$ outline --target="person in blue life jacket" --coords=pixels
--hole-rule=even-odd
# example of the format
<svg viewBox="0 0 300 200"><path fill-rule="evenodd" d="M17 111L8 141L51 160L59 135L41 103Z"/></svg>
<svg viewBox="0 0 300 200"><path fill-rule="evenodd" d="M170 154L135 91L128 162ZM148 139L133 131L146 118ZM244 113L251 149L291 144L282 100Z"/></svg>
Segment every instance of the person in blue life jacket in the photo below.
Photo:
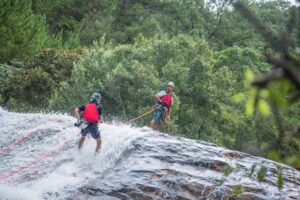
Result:
<svg viewBox="0 0 300 200"><path fill-rule="evenodd" d="M81 140L80 138L78 149L80 150L82 147L86 137L88 133L89 134L96 140L96 148L95 152L97 153L100 151L102 142L101 139L100 131L98 127L98 124L104 122L102 118L102 112L103 108L101 104L100 105L101 99L101 95L98 93L93 93L89 102L89 103L86 104L76 108L74 111L77 121L74 125L82 128L81 133Z"/></svg>
<svg viewBox="0 0 300 200"><path fill-rule="evenodd" d="M155 106L156 109L155 110L153 116L153 118L150 123L150 127L155 130L160 130L161 124L164 120L165 118L168 120L170 120L170 113L171 115L173 101L172 92L175 86L176 85L172 82L168 82L166 90L159 91L155 96L155 101L157 102Z"/></svg>

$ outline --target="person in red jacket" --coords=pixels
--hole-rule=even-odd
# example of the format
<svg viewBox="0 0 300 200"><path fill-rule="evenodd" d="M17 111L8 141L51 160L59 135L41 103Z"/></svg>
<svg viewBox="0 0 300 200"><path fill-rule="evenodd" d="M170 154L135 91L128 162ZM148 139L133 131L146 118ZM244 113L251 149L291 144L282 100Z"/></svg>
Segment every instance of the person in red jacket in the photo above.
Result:
<svg viewBox="0 0 300 200"><path fill-rule="evenodd" d="M172 110L172 105L173 101L172 92L175 86L176 85L172 82L169 82L167 86L167 89L159 92L155 95L155 99L157 103L156 105L156 109L154 112L153 118L150 123L150 127L155 130L160 130L161 124L164 120L164 118L167 118L167 120L170 120L170 114Z"/></svg>
<svg viewBox="0 0 300 200"><path fill-rule="evenodd" d="M74 110L76 118L77 118L77 123L75 123L75 126L82 128L81 133L82 136L79 142L79 146L78 149L80 150L82 147L86 137L88 133L89 134L95 139L97 143L96 148L96 152L97 154L100 150L102 141L101 142L101 137L100 132L98 128L98 123L103 123L102 115L102 111L103 107L100 103L101 99L101 95L98 93L94 93L91 97L90 102L85 105L82 105ZM80 115L82 112L82 116Z"/></svg>

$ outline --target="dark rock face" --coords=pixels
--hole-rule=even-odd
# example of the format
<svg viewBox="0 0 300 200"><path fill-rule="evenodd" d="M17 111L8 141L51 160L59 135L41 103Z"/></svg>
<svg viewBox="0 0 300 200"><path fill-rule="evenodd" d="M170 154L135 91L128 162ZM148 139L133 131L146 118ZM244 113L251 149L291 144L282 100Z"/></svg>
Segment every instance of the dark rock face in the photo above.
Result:
<svg viewBox="0 0 300 200"><path fill-rule="evenodd" d="M78 193L69 197L71 199L143 199L147 200L158 199L194 200L207 199L217 200L222 199L239 200L290 199L300 199L300 172L287 166L239 152L231 151L218 147L212 144L180 138L172 138L165 135L157 134L152 134L134 141L131 148L125 151L116 165L91 181L86 185L80 188ZM265 177L262 182L258 182L256 177L260 166L267 166L267 172ZM284 177L284 185L280 192L277 186L277 177L278 169L282 170ZM255 164L258 166L251 175L251 167ZM232 173L225 173L229 168Z"/></svg>

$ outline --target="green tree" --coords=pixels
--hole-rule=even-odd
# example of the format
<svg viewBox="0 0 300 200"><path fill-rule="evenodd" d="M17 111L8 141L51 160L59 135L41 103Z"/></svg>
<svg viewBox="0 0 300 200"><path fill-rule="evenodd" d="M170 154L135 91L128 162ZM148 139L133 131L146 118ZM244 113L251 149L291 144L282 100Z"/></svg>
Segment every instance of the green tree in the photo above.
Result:
<svg viewBox="0 0 300 200"><path fill-rule="evenodd" d="M0 52L0 63L6 63L14 59L22 59L27 58L35 54L38 49L44 46L49 39L47 35L45 21L44 17L40 15L35 15L31 9L31 0L4 0L0 2L0 43L1 47Z"/></svg>
<svg viewBox="0 0 300 200"><path fill-rule="evenodd" d="M277 154L277 159L287 163L297 168L300 166L299 149L300 149L299 142L292 133L297 131L288 130L284 123L286 121L291 122L291 112L283 112L278 108L287 108L291 106L296 102L299 101L299 92L300 86L299 71L298 67L300 63L300 56L297 50L299 42L289 43L292 41L299 41L299 39L294 39L294 33L299 33L299 24L294 24L295 11L298 10L299 14L300 9L290 9L291 13L286 27L279 31L274 31L271 26L265 26L259 17L252 12L243 2L236 2L234 5L245 18L252 24L265 40L269 48L272 48L273 54L265 53L265 60L272 65L273 69L268 74L263 77L250 80L253 87L250 91L251 95L248 101L249 113L250 114L260 111L272 109L275 123L277 129L277 133L271 143L273 144L272 158L274 159L274 154ZM298 111L298 106L295 107Z"/></svg>
<svg viewBox="0 0 300 200"><path fill-rule="evenodd" d="M158 80L153 66L149 65L143 58L146 52L144 42L139 45L119 45L113 48L110 44L105 45L103 41L85 54L81 60L75 67L70 81L62 83L61 88L56 93L52 101L51 108L55 110L61 110L70 111L80 104L85 103L93 91L98 91L102 94L104 103L107 102L111 102L106 105L106 109L110 112L121 116L122 117L134 116L140 113L141 110L148 108L153 99L148 97L154 94L154 89L158 84Z"/></svg>
<svg viewBox="0 0 300 200"><path fill-rule="evenodd" d="M57 88L60 82L68 80L71 75L74 63L77 61L81 52L79 51L73 51L49 49L44 49L27 62L21 63L16 63L12 66L6 65L1 65L0 72L1 70L1 86L0 93L2 97L0 103L8 108L14 109L18 109L23 111L45 109L47 108L48 102L55 88ZM21 104L25 105L20 108ZM15 104L17 100L19 104Z"/></svg>

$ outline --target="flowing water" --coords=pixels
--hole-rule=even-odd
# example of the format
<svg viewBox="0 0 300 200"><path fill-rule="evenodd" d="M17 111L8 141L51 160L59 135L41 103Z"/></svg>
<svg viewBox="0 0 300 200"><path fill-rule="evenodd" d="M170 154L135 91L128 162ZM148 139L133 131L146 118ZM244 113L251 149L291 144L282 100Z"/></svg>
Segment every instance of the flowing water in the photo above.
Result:
<svg viewBox="0 0 300 200"><path fill-rule="evenodd" d="M78 152L79 129L74 126L75 118L61 114L27 114L8 112L0 108L0 200L77 199L195 199L300 199L300 172L289 167L269 160L222 148L210 143L177 137L173 137L153 131L146 127L140 128L117 124L102 124L100 128L103 143L101 151L97 156L94 152L96 144L92 138L87 138L81 152ZM267 170L263 181L257 182L258 173L261 166L265 166ZM277 182L278 170L282 171L284 184L282 190L278 189Z"/></svg>

